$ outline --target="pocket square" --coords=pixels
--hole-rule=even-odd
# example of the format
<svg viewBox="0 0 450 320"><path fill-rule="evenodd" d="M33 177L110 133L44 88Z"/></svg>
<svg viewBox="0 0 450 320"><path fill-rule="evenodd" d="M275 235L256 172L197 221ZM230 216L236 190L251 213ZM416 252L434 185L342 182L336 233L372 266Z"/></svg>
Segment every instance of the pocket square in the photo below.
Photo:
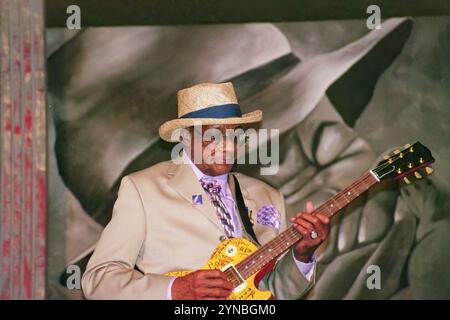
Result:
<svg viewBox="0 0 450 320"><path fill-rule="evenodd" d="M258 211L256 215L257 217L257 222L258 224L270 226L276 229L280 229L280 222L281 218L280 214L276 208L274 206L270 205L263 205Z"/></svg>

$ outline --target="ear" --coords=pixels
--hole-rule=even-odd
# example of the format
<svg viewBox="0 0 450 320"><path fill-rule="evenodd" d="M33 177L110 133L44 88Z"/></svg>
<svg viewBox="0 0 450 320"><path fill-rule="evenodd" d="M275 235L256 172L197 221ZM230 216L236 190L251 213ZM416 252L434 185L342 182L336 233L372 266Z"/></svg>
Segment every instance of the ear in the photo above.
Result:
<svg viewBox="0 0 450 320"><path fill-rule="evenodd" d="M189 129L191 128L181 128L179 132L180 142L182 142L183 146L185 147L189 147L191 146L192 136L192 130Z"/></svg>

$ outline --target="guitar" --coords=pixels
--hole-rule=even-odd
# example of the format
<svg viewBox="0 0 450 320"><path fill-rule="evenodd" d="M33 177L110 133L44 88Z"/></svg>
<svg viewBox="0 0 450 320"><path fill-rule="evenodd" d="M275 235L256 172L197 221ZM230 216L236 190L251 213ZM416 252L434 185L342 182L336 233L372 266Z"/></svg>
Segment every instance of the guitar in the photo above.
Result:
<svg viewBox="0 0 450 320"><path fill-rule="evenodd" d="M262 291L256 288L255 278L261 279L267 268L278 257L301 240L302 235L292 226L267 243L259 248L249 240L241 238L231 238L223 241L216 247L209 260L201 269L218 269L223 271L234 286L229 298L233 300L269 300L272 296L271 291ZM404 179L405 183L411 183L411 179L421 179L423 174L431 174L433 170L429 165L434 162L431 152L419 142L412 145L406 145L400 150L395 150L392 154L386 155L376 168L368 171L350 185L315 209L312 214L322 213L330 218L340 211L355 199L380 181ZM166 275L179 277L194 272L186 270L166 273Z"/></svg>

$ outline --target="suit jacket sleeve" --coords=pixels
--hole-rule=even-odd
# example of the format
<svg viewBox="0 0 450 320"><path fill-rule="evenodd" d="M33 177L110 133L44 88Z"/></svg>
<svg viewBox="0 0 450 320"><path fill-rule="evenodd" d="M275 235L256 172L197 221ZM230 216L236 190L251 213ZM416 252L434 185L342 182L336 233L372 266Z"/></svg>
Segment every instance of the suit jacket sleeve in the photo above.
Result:
<svg viewBox="0 0 450 320"><path fill-rule="evenodd" d="M312 272L311 281L308 281L296 265L292 252L292 247L289 251L279 258L274 268L263 277L258 286L262 290L270 290L277 300L291 300L298 299L305 295L314 284L315 280L315 265ZM276 203L276 208L281 208L280 212L281 216L281 231L286 228L286 213L283 195L279 191L278 203Z"/></svg>
<svg viewBox="0 0 450 320"><path fill-rule="evenodd" d="M146 217L140 195L131 177L127 176L122 179L117 199L114 206L111 220L104 230L93 254L90 259L82 279L82 286L85 297L89 299L165 299L171 277L155 274L143 274L134 268L140 254L146 234Z"/></svg>

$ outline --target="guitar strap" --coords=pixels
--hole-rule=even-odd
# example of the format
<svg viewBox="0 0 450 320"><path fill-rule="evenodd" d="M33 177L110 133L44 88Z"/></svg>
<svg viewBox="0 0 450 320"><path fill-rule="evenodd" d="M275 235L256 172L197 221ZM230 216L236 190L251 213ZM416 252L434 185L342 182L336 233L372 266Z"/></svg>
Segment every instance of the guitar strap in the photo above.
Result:
<svg viewBox="0 0 450 320"><path fill-rule="evenodd" d="M232 174L234 180L236 195L236 200L239 213L246 232L250 235L257 244L260 245L258 241L252 226L248 213L248 209L245 205L241 191L240 186L236 177Z"/></svg>

